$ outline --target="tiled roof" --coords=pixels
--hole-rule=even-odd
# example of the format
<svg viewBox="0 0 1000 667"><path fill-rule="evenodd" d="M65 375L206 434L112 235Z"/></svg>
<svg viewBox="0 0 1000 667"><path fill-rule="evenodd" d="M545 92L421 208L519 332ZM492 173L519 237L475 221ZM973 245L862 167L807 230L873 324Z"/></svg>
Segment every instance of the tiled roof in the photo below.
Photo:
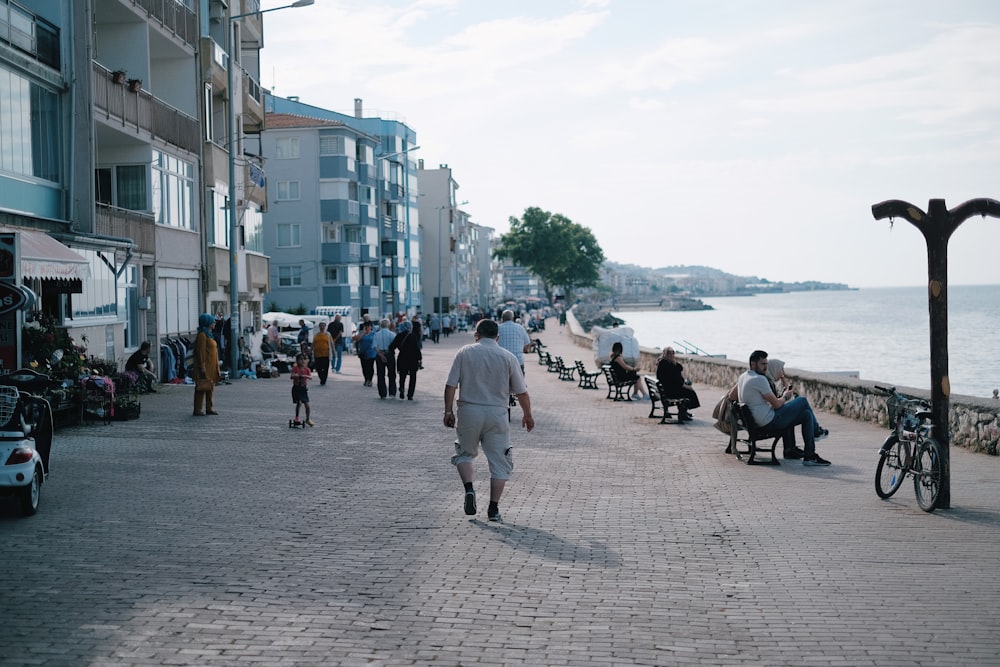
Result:
<svg viewBox="0 0 1000 667"><path fill-rule="evenodd" d="M322 126L341 127L345 127L344 123L339 121L316 118L294 114L272 113L265 114L265 127L270 129L293 128L302 128Z"/></svg>

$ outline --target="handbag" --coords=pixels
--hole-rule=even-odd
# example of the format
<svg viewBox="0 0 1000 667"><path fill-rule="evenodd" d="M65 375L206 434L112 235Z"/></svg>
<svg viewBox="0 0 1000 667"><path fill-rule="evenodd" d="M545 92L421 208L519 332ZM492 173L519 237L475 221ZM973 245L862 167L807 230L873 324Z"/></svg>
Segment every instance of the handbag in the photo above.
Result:
<svg viewBox="0 0 1000 667"><path fill-rule="evenodd" d="M196 381L196 391L212 391L214 387L214 383L210 379L206 378L201 378Z"/></svg>
<svg viewBox="0 0 1000 667"><path fill-rule="evenodd" d="M731 413L732 405L727 392L719 401L714 408L712 416L715 420L714 427L718 430L727 434L731 434L730 411Z"/></svg>

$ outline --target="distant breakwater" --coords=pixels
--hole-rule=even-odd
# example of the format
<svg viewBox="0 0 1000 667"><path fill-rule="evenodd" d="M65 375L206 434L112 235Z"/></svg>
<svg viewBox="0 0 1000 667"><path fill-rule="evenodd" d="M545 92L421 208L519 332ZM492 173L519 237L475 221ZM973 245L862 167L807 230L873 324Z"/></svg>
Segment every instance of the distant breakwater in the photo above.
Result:
<svg viewBox="0 0 1000 667"><path fill-rule="evenodd" d="M873 390L876 384L884 385L892 383L877 381L867 381L836 374L814 373L786 367L785 371L817 409L858 420L888 426L885 398ZM997 456L1000 452L1000 401L990 399L953 395L950 399L949 425L951 444L976 452ZM745 361L690 355L679 355L679 359L683 362L686 376L694 382L711 385L720 388L719 396L701 397L705 407L715 404L722 395L733 386L746 368ZM567 313L567 325L575 343L581 347L592 350L593 337L578 323L572 310ZM641 347L638 366L643 374L654 374L660 350ZM904 393L930 400L930 393L922 389L899 387Z"/></svg>

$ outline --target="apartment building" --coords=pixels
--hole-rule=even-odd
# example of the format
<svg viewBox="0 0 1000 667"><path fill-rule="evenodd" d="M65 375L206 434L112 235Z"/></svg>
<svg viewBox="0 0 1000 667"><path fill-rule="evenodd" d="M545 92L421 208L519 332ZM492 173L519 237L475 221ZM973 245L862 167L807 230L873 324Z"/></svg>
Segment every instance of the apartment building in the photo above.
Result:
<svg viewBox="0 0 1000 667"><path fill-rule="evenodd" d="M425 168L423 160L418 160L417 172L421 189L420 208L421 230L421 244L420 249L423 260L423 302L426 312L446 313L456 308L459 301L457 254L458 235L468 217L463 214L459 207L464 203L457 202L457 193L460 187L448 165L443 164L436 168Z"/></svg>
<svg viewBox="0 0 1000 667"><path fill-rule="evenodd" d="M365 313L375 317L401 311L412 313L421 309L418 179L410 154L415 149L416 134L401 121L365 116L362 102L356 98L353 116L308 105L294 97L284 98L266 95L266 130L263 136L264 153L274 157L268 161L269 199L264 217L264 249L272 259L272 280L266 303L278 309L312 309L319 306L350 306L355 322Z"/></svg>

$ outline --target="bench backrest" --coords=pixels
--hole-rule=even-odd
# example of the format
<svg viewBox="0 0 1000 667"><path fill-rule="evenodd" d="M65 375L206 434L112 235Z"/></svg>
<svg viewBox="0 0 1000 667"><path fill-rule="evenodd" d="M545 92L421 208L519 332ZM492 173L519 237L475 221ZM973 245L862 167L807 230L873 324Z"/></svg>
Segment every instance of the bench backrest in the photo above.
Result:
<svg viewBox="0 0 1000 667"><path fill-rule="evenodd" d="M772 437L779 434L757 425L753 418L752 412L747 404L739 401L736 405L737 409L735 413L739 416L740 426L746 430L754 438Z"/></svg>
<svg viewBox="0 0 1000 667"><path fill-rule="evenodd" d="M658 380L650 376L643 376L643 379L648 390L650 396L656 400L659 400L662 395L661 388Z"/></svg>

